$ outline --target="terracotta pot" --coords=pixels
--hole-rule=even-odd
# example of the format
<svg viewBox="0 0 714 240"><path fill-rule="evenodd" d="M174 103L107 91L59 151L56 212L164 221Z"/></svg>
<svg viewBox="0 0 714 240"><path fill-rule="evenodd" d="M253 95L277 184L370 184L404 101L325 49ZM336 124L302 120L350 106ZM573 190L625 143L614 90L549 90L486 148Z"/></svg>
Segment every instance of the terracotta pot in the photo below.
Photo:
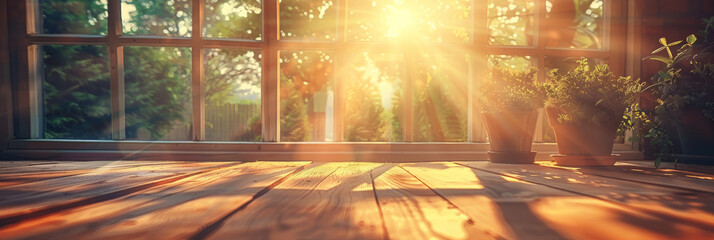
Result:
<svg viewBox="0 0 714 240"><path fill-rule="evenodd" d="M679 140L682 151L682 153L686 155L703 156L714 156L714 129L714 122L706 118L701 111L702 110L691 108L682 110L681 122L676 123L676 127Z"/></svg>
<svg viewBox="0 0 714 240"><path fill-rule="evenodd" d="M616 155L612 155L613 146L619 124L619 122L614 122L602 125L597 125L590 123L560 123L557 116L562 113L558 108L552 107L546 107L546 111L549 123L554 130L559 155L550 156L560 165L573 166L595 166L612 165L615 163Z"/></svg>
<svg viewBox="0 0 714 240"><path fill-rule="evenodd" d="M489 155L491 162L500 163L533 163L536 153L531 151L533 137L538 116L537 111L528 111L506 110L497 112L485 111L481 113L486 125L487 130L490 141L490 150Z"/></svg>

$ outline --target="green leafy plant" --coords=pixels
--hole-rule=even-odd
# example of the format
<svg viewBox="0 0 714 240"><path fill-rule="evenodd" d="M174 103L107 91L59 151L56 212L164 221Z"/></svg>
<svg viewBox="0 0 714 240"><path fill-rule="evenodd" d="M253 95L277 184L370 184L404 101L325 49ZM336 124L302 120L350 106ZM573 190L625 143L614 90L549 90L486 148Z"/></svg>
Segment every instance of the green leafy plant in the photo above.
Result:
<svg viewBox="0 0 714 240"><path fill-rule="evenodd" d="M686 109L696 109L701 111L704 116L710 120L714 121L714 17L704 20L705 30L699 34L703 38L700 42L695 34L691 34L683 40L668 42L666 38L660 38L659 42L662 46L654 50L645 60L652 60L660 62L665 65L653 76L651 88L656 98L654 109L639 113L642 124L647 133L643 137L650 139L649 143L656 148L655 166L659 166L660 162L664 160L676 160L671 156L674 152L674 144L666 128L680 120L682 111Z"/></svg>
<svg viewBox="0 0 714 240"><path fill-rule="evenodd" d="M635 101L643 88L644 83L630 77L616 76L610 71L607 65L589 66L586 58L582 58L574 69L564 74L558 74L557 69L551 70L548 74L550 81L545 84L547 99L546 105L559 108L562 112L559 116L558 121L572 123L604 125L620 122L620 130L624 130L632 126L629 117L623 115L626 109L632 109L637 108Z"/></svg>
<svg viewBox="0 0 714 240"><path fill-rule="evenodd" d="M484 111L500 111L505 109L509 109L527 111L531 111L543 106L545 99L545 93L542 84L537 83L535 75L538 69L532 68L526 71L518 71L506 68L495 67L492 71L490 76L490 80L483 84L481 97L482 104Z"/></svg>

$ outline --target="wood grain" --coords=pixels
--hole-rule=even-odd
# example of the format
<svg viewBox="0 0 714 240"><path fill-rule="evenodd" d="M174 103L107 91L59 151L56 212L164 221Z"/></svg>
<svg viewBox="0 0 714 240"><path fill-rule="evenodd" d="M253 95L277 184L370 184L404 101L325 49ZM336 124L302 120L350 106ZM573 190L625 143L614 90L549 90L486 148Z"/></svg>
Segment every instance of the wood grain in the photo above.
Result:
<svg viewBox="0 0 714 240"><path fill-rule="evenodd" d="M714 166L710 165L702 165L682 163L675 164L672 162L661 162L659 169L672 169L693 172L701 173L710 175L714 175ZM631 160L631 161L624 160L622 161L618 161L618 165L630 165L642 167L647 168L654 168L654 160L650 160L638 161Z"/></svg>
<svg viewBox="0 0 714 240"><path fill-rule="evenodd" d="M88 173L74 176L7 187L0 189L0 226L6 223L6 219L24 214L28 214L64 204L68 204L90 198L99 196L166 179L222 166L234 165L236 163L220 163L208 162L204 163L187 162L174 164L142 166L126 168L99 168Z"/></svg>
<svg viewBox="0 0 714 240"><path fill-rule="evenodd" d="M564 239L561 235L542 222L528 210L528 202L543 197L573 197L573 194L546 187L533 185L512 179L505 179L497 175L481 172L476 172L472 169L452 163L425 163L421 164L403 164L402 167L408 172L416 177L440 195L447 199L473 219L476 227L493 238L500 239Z"/></svg>
<svg viewBox="0 0 714 240"><path fill-rule="evenodd" d="M0 238L7 237L29 239L46 239L50 238L73 239L186 239L197 232L206 224L219 219L232 210L248 201L258 192L307 163L306 162L276 163L253 162L219 169L190 177L168 184L138 192L125 197L98 204L70 210L25 223L0 230Z"/></svg>
<svg viewBox="0 0 714 240"><path fill-rule="evenodd" d="M146 162L140 161L134 162L112 161L93 161L89 162L58 162L36 163L21 166L9 167L0 169L0 188L41 181L52 179L79 175L95 171L105 171L111 169L122 169L140 166L164 166L174 164L179 164L182 162L167 162L163 161L153 162Z"/></svg>
<svg viewBox="0 0 714 240"><path fill-rule="evenodd" d="M319 164L313 163L310 167L289 177L283 182L250 204L243 210L236 213L220 223L221 227L214 233L209 235L209 239L368 239L379 239L383 238L382 223L378 207L375 200L369 173L374 170L379 170L382 164L372 163L327 163Z"/></svg>
<svg viewBox="0 0 714 240"><path fill-rule="evenodd" d="M601 168L585 168L577 169L576 171L586 174L633 181L646 184L653 184L663 186L667 186L678 189L687 189L700 192L714 193L714 175L710 174L694 172L669 168L663 168L657 169L653 167L645 167L627 163L619 163L614 166ZM559 168L558 166L554 166L546 162L542 162L541 165ZM703 169L708 166L702 166Z"/></svg>
<svg viewBox="0 0 714 240"><path fill-rule="evenodd" d="M388 233L389 239L487 239L492 238L475 226L475 221L467 216L463 212L434 192L421 182L403 169L395 166L380 175L374 174L374 188L384 217L385 227Z"/></svg>
<svg viewBox="0 0 714 240"><path fill-rule="evenodd" d="M601 203L594 200L601 200L611 206L611 210L592 207L591 211L597 210L602 215L610 218L629 219L624 222L619 222L618 226L634 228L644 228L663 236L667 235L691 239L695 237L714 237L714 225L713 218L714 202L708 194L700 195L684 190L679 190L590 175L576 173L561 169L551 168L535 165L519 165L497 164L485 162L467 162L462 164L480 170L519 180L559 189L576 195L568 199L558 199L556 200L579 206L585 206L585 204L572 201L577 199L577 195L589 197L588 202ZM621 214L633 216L616 216ZM542 202L553 202L553 199ZM557 207L560 212L566 212ZM552 204L564 204L562 203L548 203ZM578 215L571 218L577 219ZM607 222L612 223L612 219Z"/></svg>
<svg viewBox="0 0 714 240"><path fill-rule="evenodd" d="M712 181L706 173L651 168L624 163L610 168L568 168L533 165L492 164L484 161L455 163L445 162L393 164L363 163L252 162L149 162L127 161L77 162L35 161L0 165L0 180L13 185L0 186L0 239L387 239L690 239L714 239L714 195L707 190ZM12 178L25 179L12 182Z"/></svg>

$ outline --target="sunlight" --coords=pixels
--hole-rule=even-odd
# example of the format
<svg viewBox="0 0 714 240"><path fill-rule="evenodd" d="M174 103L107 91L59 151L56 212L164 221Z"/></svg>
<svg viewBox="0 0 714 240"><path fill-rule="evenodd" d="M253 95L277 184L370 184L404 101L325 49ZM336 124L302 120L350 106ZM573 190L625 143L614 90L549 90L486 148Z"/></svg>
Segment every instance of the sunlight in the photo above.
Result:
<svg viewBox="0 0 714 240"><path fill-rule="evenodd" d="M387 34L387 38L397 38L407 36L415 32L413 28L416 18L412 15L410 11L405 9L398 9L390 7L389 11L391 12L387 18L387 24L388 28Z"/></svg>

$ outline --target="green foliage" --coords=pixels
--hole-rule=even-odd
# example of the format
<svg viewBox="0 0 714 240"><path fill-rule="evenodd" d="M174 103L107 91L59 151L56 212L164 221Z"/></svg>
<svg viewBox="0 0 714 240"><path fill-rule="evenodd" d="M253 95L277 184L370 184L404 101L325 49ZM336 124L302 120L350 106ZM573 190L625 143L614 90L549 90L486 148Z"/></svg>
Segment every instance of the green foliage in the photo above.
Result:
<svg viewBox="0 0 714 240"><path fill-rule="evenodd" d="M107 30L107 6L101 1L75 0L45 0L41 2L41 8L44 22L42 32L48 34L106 34Z"/></svg>
<svg viewBox="0 0 714 240"><path fill-rule="evenodd" d="M244 141L253 141L258 142L262 140L262 120L260 115L255 115L254 117L250 119L248 123L249 129L249 130L243 133L239 138L240 139Z"/></svg>
<svg viewBox="0 0 714 240"><path fill-rule="evenodd" d="M402 91L397 91L392 98L392 114L391 112L392 120L391 118L392 126L392 138L390 139L397 140L404 140L404 130L402 126L402 121L404 121L403 117L402 96Z"/></svg>
<svg viewBox="0 0 714 240"><path fill-rule="evenodd" d="M44 138L97 139L111 139L111 116L108 60L106 47L97 46L59 45L46 45L42 47L43 52L44 74L45 80L43 84L45 133Z"/></svg>
<svg viewBox="0 0 714 240"><path fill-rule="evenodd" d="M292 0L282 0L280 3L280 30L281 38L288 39L306 39L322 41L330 40L334 40L335 36L334 31L336 27L337 1Z"/></svg>
<svg viewBox="0 0 714 240"><path fill-rule="evenodd" d="M557 73L557 68L548 73L550 81L545 84L547 97L547 105L557 107L563 112L559 117L558 121L588 124L608 125L622 122L625 109L633 104L644 86L638 79L634 80L630 77L615 76L609 69L607 65L597 65L591 70L586 59L582 58L575 69L564 74Z"/></svg>
<svg viewBox="0 0 714 240"><path fill-rule="evenodd" d="M281 128L281 141L323 141L323 139L315 139L313 135L313 128L325 126L312 126L314 125L309 118L313 111L316 103L314 97L317 92L325 91L330 88L333 71L332 57L327 53L320 51L297 51L293 52L281 52L280 77L280 92L281 110L280 114Z"/></svg>
<svg viewBox="0 0 714 240"><path fill-rule="evenodd" d="M126 136L130 139L156 140L163 139L174 127L176 121L183 122L187 128L191 121L190 113L192 100L191 87L191 53L189 48L125 47L125 88L126 102L125 106L126 122ZM140 128L150 133L149 139L139 134ZM180 140L188 140L191 138L187 135Z"/></svg>
<svg viewBox="0 0 714 240"><path fill-rule="evenodd" d="M576 14L574 20L576 31L572 44L577 48L600 48L602 47L600 38L603 24L602 20L604 5L603 0L573 0ZM598 4L592 4L594 3L600 3ZM594 6L600 6L598 7L592 7Z"/></svg>
<svg viewBox="0 0 714 240"><path fill-rule="evenodd" d="M242 0L205 0L206 4L204 8L205 24L203 36L213 38L229 38L258 40L262 39L262 6L261 1L257 0L246 1Z"/></svg>
<svg viewBox="0 0 714 240"><path fill-rule="evenodd" d="M468 102L465 91L467 89L466 84L462 77L455 75L453 71L447 71L450 69L464 69L464 64L468 61L445 61L444 56L430 56L426 56L418 61L419 77L416 84L416 104L414 108L415 126L415 141L446 141L461 142L467 140L467 104Z"/></svg>
<svg viewBox="0 0 714 240"><path fill-rule="evenodd" d="M149 2L145 0L124 0L123 7L128 8L128 6L135 8L135 12L125 8L123 11L128 11L129 18L123 19L123 31L128 34L137 35L156 35L171 36L190 37L192 33L191 26L192 0L153 1Z"/></svg>
<svg viewBox="0 0 714 240"><path fill-rule="evenodd" d="M107 48L93 45L44 45L44 66L45 138L110 139L111 119L108 55ZM141 131L149 134L145 140L165 139L174 128L185 128L190 134L191 92L191 80L190 48L124 47L124 54L126 109L126 134L129 139L138 139ZM206 67L206 105L219 105L227 103L234 94L235 85L242 83L260 85L260 60L258 54L227 50L225 54L209 54L205 55ZM151 2L143 0L127 0L130 18L123 19L124 33L130 35L150 34L176 36L189 36L191 32L191 0L183 0ZM41 2L44 33L107 34L107 5L103 1L85 0L45 0ZM260 1L208 0L205 9L207 16L217 16L221 6L234 6L225 17L231 20L206 19L206 35L218 37L234 37L254 39L261 36ZM260 120L251 123L252 132L260 128ZM168 140L186 140L191 139L187 136ZM261 119L259 115L252 119Z"/></svg>
<svg viewBox="0 0 714 240"><path fill-rule="evenodd" d="M385 119L381 116L385 112L381 102L381 96L379 90L374 82L370 81L363 81L357 80L347 81L345 86L347 90L345 100L347 103L345 113L345 126L344 137L346 141L355 142L381 142L389 140L385 134L386 126Z"/></svg>
<svg viewBox="0 0 714 240"><path fill-rule="evenodd" d="M295 87L293 81L282 75L281 80L281 88L288 89L287 91L281 91L281 102L280 131L281 141L294 142L307 141L311 139L311 126L308 121L307 112L307 100L297 91L289 91Z"/></svg>
<svg viewBox="0 0 714 240"><path fill-rule="evenodd" d="M671 154L674 153L674 146L667 130L669 126L681 120L682 111L686 109L699 109L706 118L714 121L714 17L704 19L705 29L698 35L692 34L684 39L670 43L663 37L658 40L662 46L654 50L645 60L653 60L665 64L652 78L653 82L650 88L656 97L654 109L650 111L641 111L641 119L643 126L649 132L644 136L650 139L650 144L656 148L657 153L656 166L663 160L673 160Z"/></svg>
<svg viewBox="0 0 714 240"><path fill-rule="evenodd" d="M392 89L394 93L381 92L387 88L401 84L401 64L393 60L402 59L398 54L374 54L364 53L358 55L349 71L350 78L345 81L345 96L344 137L345 141L358 142L378 142L399 141L403 138L396 138L402 136L399 118L402 114L397 109L401 109L401 89ZM392 111L387 111L383 102L389 96L392 104Z"/></svg>
<svg viewBox="0 0 714 240"><path fill-rule="evenodd" d="M512 109L526 111L531 111L543 106L545 99L545 92L542 84L538 83L535 76L537 69L531 68L527 71L518 71L506 68L496 67L490 72L490 79L482 85L480 99L484 110L491 111L498 111L508 109Z"/></svg>

